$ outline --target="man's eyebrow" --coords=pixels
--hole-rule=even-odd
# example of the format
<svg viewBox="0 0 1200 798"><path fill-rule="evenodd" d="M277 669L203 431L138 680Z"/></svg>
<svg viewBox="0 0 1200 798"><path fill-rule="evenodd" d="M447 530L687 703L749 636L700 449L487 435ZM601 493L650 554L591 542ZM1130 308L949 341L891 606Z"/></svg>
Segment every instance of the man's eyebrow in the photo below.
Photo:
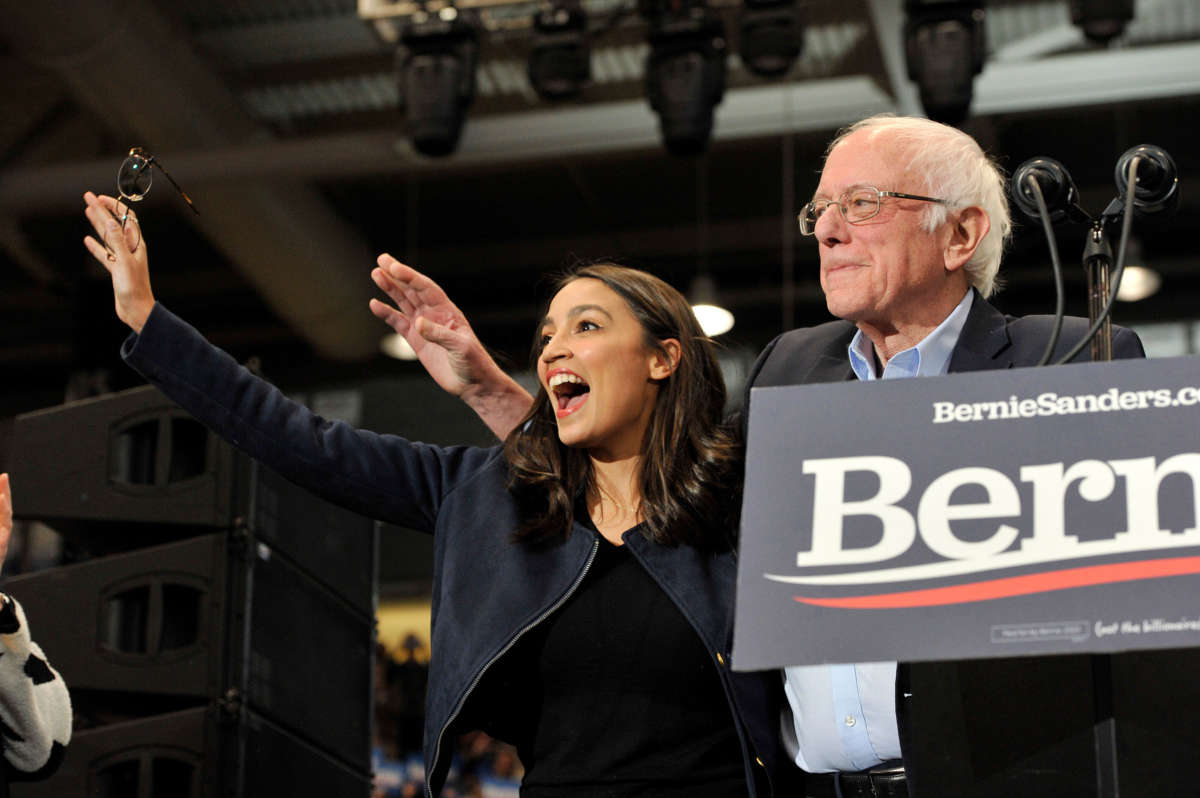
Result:
<svg viewBox="0 0 1200 798"><path fill-rule="evenodd" d="M836 196L840 197L850 192L861 189L875 186L871 183L863 182L858 182L844 187ZM818 191L813 195L813 199L824 198L831 195L824 195Z"/></svg>

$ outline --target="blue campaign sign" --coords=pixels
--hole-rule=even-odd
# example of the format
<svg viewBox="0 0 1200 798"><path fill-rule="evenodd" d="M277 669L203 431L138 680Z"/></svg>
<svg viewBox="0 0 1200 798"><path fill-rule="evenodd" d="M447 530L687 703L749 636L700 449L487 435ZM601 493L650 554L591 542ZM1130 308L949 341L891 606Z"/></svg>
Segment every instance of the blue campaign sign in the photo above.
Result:
<svg viewBox="0 0 1200 798"><path fill-rule="evenodd" d="M1200 358L1175 358L957 374L935 378L758 388L751 396L733 663L738 670L842 662L941 660L1200 646Z"/></svg>

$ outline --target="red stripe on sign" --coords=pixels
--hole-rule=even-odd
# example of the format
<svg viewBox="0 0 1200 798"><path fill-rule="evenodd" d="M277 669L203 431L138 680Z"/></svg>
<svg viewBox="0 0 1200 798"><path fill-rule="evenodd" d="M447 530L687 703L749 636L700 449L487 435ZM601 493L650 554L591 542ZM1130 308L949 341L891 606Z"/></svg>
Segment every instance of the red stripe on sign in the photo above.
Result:
<svg viewBox="0 0 1200 798"><path fill-rule="evenodd" d="M1200 557L1184 557L1091 566L1026 575L946 587L884 594L827 598L794 596L794 601L822 607L857 609L885 609L919 607L966 603L1101 584L1141 580L1187 574L1200 573Z"/></svg>

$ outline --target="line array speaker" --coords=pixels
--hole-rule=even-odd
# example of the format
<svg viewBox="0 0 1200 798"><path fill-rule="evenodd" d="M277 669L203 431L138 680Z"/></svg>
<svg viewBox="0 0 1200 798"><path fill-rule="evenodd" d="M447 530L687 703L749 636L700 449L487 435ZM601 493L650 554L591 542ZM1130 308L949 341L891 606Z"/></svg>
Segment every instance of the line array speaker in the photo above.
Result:
<svg viewBox="0 0 1200 798"><path fill-rule="evenodd" d="M19 517L49 522L92 557L190 537L200 532L242 526L333 589L365 614L374 615L375 563L374 522L311 496L223 442L153 387L147 386L102 397L80 401L17 416L13 427L11 471Z"/></svg>
<svg viewBox="0 0 1200 798"><path fill-rule="evenodd" d="M371 776L354 770L247 709L231 715L216 707L200 707L76 732L60 769L48 781L15 783L12 788L13 798L62 798L66 796L95 796L99 798L261 798L265 796L287 796L291 798L324 798L370 794Z"/></svg>

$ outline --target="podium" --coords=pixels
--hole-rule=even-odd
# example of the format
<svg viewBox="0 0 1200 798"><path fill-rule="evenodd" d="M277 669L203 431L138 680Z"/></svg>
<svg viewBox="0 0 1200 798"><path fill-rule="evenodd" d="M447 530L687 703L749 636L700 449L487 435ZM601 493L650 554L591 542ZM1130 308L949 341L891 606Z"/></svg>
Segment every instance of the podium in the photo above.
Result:
<svg viewBox="0 0 1200 798"><path fill-rule="evenodd" d="M969 373L909 380L757 388L752 391L733 656L734 669L898 660L897 711L911 789L922 796L1047 796L1198 795L1200 791L1188 765L1200 745L1200 615L1193 600L1200 583L1200 361L1178 358Z"/></svg>
<svg viewBox="0 0 1200 798"><path fill-rule="evenodd" d="M296 796L369 795L372 741L375 580L378 543L376 523L321 501L223 443L151 386L17 416L12 432L11 471L20 517L45 521L63 534L73 563L7 580L6 589L24 605L34 635L70 688L78 722L63 765L47 782L13 785L12 795L250 796L276 794Z"/></svg>

